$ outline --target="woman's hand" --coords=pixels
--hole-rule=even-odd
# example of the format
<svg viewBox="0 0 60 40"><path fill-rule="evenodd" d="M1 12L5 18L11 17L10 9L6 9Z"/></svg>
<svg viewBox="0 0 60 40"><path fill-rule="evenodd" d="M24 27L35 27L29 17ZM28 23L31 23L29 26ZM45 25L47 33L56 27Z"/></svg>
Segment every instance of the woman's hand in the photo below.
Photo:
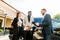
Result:
<svg viewBox="0 0 60 40"><path fill-rule="evenodd" d="M31 30L32 27L30 26L26 26L25 29L27 31Z"/></svg>
<svg viewBox="0 0 60 40"><path fill-rule="evenodd" d="M12 28L13 28L12 24L11 27Z"/></svg>

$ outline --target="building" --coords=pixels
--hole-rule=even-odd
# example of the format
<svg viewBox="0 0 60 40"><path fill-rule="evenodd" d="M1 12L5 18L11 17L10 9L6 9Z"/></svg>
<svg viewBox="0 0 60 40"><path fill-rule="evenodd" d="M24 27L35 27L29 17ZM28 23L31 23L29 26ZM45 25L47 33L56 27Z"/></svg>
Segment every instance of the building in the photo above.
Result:
<svg viewBox="0 0 60 40"><path fill-rule="evenodd" d="M0 0L0 27L2 27L6 26L7 28L11 27L11 23L17 12L19 12L19 11L10 5L5 2L6 1ZM6 21L4 25L4 19L5 21L4 17L5 19L5 14L7 14L6 17ZM26 14L21 13L24 15Z"/></svg>

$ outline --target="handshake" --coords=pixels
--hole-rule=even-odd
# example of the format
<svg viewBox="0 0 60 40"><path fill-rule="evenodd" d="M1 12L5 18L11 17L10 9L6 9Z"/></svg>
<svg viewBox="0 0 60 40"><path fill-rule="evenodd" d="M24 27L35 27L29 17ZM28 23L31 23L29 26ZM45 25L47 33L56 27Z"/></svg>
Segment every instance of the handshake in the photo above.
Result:
<svg viewBox="0 0 60 40"><path fill-rule="evenodd" d="M38 23L32 22L35 26L40 26L40 23L36 22Z"/></svg>
<svg viewBox="0 0 60 40"><path fill-rule="evenodd" d="M40 23L35 23L36 26L40 26Z"/></svg>

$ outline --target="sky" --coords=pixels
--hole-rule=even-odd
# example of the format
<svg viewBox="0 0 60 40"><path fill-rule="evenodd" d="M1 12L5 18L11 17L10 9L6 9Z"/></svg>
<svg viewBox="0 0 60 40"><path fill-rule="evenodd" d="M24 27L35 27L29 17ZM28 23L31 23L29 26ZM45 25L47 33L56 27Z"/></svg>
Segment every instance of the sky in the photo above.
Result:
<svg viewBox="0 0 60 40"><path fill-rule="evenodd" d="M47 13L51 15L53 17L55 14L60 13L60 0L5 0L5 2L6 2L15 8L27 15L28 11L32 11L32 15L35 17L41 17L41 9L43 8L47 9Z"/></svg>

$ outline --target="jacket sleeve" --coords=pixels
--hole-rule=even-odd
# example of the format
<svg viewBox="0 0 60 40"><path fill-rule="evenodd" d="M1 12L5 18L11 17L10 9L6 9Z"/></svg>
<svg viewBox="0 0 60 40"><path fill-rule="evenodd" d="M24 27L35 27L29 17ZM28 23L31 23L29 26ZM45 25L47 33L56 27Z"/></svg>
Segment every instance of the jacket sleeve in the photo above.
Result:
<svg viewBox="0 0 60 40"><path fill-rule="evenodd" d="M16 23L18 22L17 18L14 18L14 19L11 25L14 27L19 25Z"/></svg>
<svg viewBox="0 0 60 40"><path fill-rule="evenodd" d="M51 19L50 15L46 15L44 18L43 22L41 22L43 23L39 25L41 26L48 26L50 24L51 20Z"/></svg>

